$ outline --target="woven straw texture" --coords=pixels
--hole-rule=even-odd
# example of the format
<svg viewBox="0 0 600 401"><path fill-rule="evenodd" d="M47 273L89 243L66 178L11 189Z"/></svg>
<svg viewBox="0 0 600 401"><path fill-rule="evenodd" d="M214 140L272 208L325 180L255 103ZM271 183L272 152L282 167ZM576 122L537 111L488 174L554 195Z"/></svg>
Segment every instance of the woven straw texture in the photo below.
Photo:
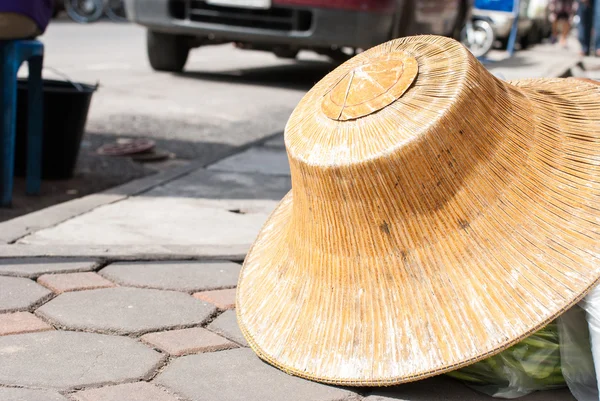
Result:
<svg viewBox="0 0 600 401"><path fill-rule="evenodd" d="M291 374L327 383L367 386L390 385L420 379L464 366L503 350L546 324L583 297L600 278L600 202L600 87L573 79L532 80L508 83L495 79L462 45L450 39L428 35L391 41L360 54L325 77L300 102L286 126L285 141L292 173L292 188L265 225L243 265L237 295L238 320L245 337L260 357ZM397 60L413 79L407 78L385 60ZM393 90L394 101L382 95ZM385 70L395 77L383 78ZM418 63L414 72L411 59Z"/></svg>

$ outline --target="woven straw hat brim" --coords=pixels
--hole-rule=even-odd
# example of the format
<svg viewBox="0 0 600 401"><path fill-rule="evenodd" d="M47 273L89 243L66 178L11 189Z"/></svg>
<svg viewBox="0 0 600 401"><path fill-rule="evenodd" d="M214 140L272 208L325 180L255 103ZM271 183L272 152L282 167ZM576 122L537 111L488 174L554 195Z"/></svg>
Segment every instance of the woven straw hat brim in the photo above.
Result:
<svg viewBox="0 0 600 401"><path fill-rule="evenodd" d="M242 332L255 352L263 359L289 373L312 380L341 385L372 386L392 385L417 380L459 368L499 352L544 326L583 297L600 279L600 91L597 86L577 80L529 80L505 84L492 78L469 56L460 56L491 85L472 89L489 92L490 108L480 123L480 131L456 129L456 137L444 144L453 157L428 155L424 143L435 147L441 140L435 130L429 137L402 143L383 157L374 142L365 163L348 163L348 176L340 176L339 168L321 169L319 182L327 183L328 174L335 175L350 190L341 197L333 184L324 191L337 207L335 216L321 215L315 202L308 216L300 213L317 187L307 187L310 164L299 149L303 137L293 130L295 122L317 117L308 113L292 117L285 133L295 189L286 196L268 220L244 262L237 292L237 316ZM438 174L450 182L450 173L461 175L452 192L443 179L436 187L449 197L435 207L413 213L414 221L393 218L406 212L399 205L435 178L419 176L442 163L446 170ZM418 55L426 53L430 42L459 53L464 51L441 39L421 38L393 43L398 47ZM419 77L414 88L390 107L354 123L364 125L373 116L397 112L396 122L412 118L399 103L418 100ZM413 147L424 154L410 162L414 170L399 178L389 176L406 170L403 155L415 156ZM399 200L384 221L379 220L379 208ZM414 179L413 185L398 189L381 183ZM454 122L436 122L446 130L454 132ZM309 108L315 94L309 93L302 104ZM473 99L473 113L486 101ZM497 131L502 131L496 142L485 142ZM383 123L393 141L393 129ZM443 103L435 105L445 112Z"/></svg>

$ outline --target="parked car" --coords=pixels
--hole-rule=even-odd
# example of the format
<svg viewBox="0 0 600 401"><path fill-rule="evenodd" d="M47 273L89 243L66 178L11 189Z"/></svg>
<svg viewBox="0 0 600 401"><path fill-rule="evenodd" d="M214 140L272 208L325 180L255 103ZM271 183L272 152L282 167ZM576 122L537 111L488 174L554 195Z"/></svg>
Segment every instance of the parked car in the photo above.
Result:
<svg viewBox="0 0 600 401"><path fill-rule="evenodd" d="M535 44L539 43L550 34L551 27L549 21L548 0L520 0L520 6L517 35L517 41L523 49ZM506 47L514 21L513 5L513 1L485 0L476 0L473 14L475 18L489 21L494 31L495 37L500 43L502 47Z"/></svg>
<svg viewBox="0 0 600 401"><path fill-rule="evenodd" d="M147 51L151 66L157 71L180 71L184 68L190 49L205 45L233 42L241 48L271 51L280 57L294 58L300 50L309 49L341 60L351 55L358 49L365 49L394 38L421 33L444 35L459 38L461 29L470 16L472 0L126 0L127 14L132 21L147 27Z"/></svg>

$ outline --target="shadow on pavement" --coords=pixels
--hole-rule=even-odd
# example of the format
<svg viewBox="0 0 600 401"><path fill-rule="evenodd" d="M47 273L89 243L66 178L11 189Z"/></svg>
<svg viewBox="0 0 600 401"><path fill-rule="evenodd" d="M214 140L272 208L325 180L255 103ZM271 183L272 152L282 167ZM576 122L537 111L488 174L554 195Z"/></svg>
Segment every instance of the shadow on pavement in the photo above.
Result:
<svg viewBox="0 0 600 401"><path fill-rule="evenodd" d="M279 176L256 173L247 173L228 171L211 170L199 169L170 182L157 187L147 192L142 196L156 198L181 198L211 200L225 200L230 201L241 200L245 206L240 209L239 203L235 210L228 210L234 213L245 214L247 208L252 209L254 201L279 201L291 190L291 176Z"/></svg>
<svg viewBox="0 0 600 401"><path fill-rule="evenodd" d="M299 61L294 64L263 67L224 71L220 72L186 71L175 75L203 80L251 85L258 85L301 90L306 92L310 89L322 78L328 73L335 69L337 64L323 61Z"/></svg>
<svg viewBox="0 0 600 401"><path fill-rule="evenodd" d="M492 71L496 68L521 68L528 67L536 65L536 63L527 57L517 52L513 57L499 61L491 61L483 63L488 70Z"/></svg>
<svg viewBox="0 0 600 401"><path fill-rule="evenodd" d="M238 147L222 143L195 141L191 141L180 139L164 139L153 136L149 136L152 140L156 142L156 149L172 153L176 159L189 160L193 160L205 165L212 163L233 153ZM122 136L116 136L116 134L96 132L88 132L84 138L82 145L84 152L82 155L87 156L80 160L80 165L87 159L98 159L109 160L112 164L119 160L119 157L112 157L100 156L95 153L98 148L104 144L111 143L121 137L134 138L138 135Z"/></svg>
<svg viewBox="0 0 600 401"><path fill-rule="evenodd" d="M149 176L167 168L194 161L204 165L209 164L235 153L240 148L220 143L195 142L191 141L156 139L156 148L162 150L174 153L175 158L164 162L152 163L138 163L127 157L115 157L99 155L95 152L101 145L114 142L118 138L113 134L87 132L83 139L74 176L68 179L60 180L43 180L40 196L30 196L25 194L25 179L21 177L15 177L13 196L13 205L9 208L0 208L0 222L4 221L54 205L119 186L133 180ZM119 188L114 188L117 193Z"/></svg>

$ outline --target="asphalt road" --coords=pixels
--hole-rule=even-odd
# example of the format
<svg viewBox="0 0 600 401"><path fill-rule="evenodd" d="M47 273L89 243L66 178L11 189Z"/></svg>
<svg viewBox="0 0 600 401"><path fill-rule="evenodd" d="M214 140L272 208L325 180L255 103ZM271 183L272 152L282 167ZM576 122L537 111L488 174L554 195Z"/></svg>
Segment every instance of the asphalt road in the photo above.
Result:
<svg viewBox="0 0 600 401"><path fill-rule="evenodd" d="M209 160L221 153L282 131L290 114L305 92L334 66L326 60L310 53L302 55L301 61L280 60L270 53L238 50L231 45L206 47L193 50L183 74L158 73L151 70L145 53L145 30L137 25L103 22L87 25L79 25L66 20L53 21L42 39L46 43L45 77L57 78L56 70L79 82L100 84L100 88L94 96L87 127L88 135L94 146L115 136L138 136L162 139L161 146L174 150L179 158Z"/></svg>
<svg viewBox="0 0 600 401"><path fill-rule="evenodd" d="M209 47L193 50L184 74L157 73L151 70L146 57L144 28L132 24L103 22L80 26L64 17L53 21L40 39L45 43L45 78L65 80L65 76L74 81L100 85L93 99L74 177L67 180L43 180L41 196L25 196L25 179L16 178L12 208L0 209L0 222L5 220L58 203L113 187L173 165L192 161L207 165L239 151L241 147L282 132L290 114L305 92L334 66L325 59L309 53L301 55L301 61L280 60L270 53L238 50L231 45ZM113 142L118 138L150 137L156 140L158 149L171 152L176 159L161 163L140 164L126 157L100 156L96 151L101 145ZM25 66L19 73L26 76Z"/></svg>
<svg viewBox="0 0 600 401"><path fill-rule="evenodd" d="M176 153L178 158L200 160L208 163L232 152L240 146L282 132L290 114L305 92L335 66L325 58L309 52L301 53L299 61L277 59L272 53L240 50L231 45L209 46L193 50L183 74L158 73L151 70L146 57L145 29L134 24L105 22L84 25L76 24L65 18L53 21L42 39L46 44L46 77L57 77L56 70L75 80L88 83L100 82L100 88L94 96L87 127L87 146L93 148L118 136L138 136L158 139L160 146ZM507 63L491 63L489 68L507 79L546 76L557 58L573 58L574 53L560 51L554 46L537 46L539 50L519 52Z"/></svg>
<svg viewBox="0 0 600 401"><path fill-rule="evenodd" d="M41 197L24 196L25 179L17 178L12 209L0 209L0 221L71 199L100 191L155 172L170 165L193 161L208 165L238 151L244 146L281 133L291 113L306 91L335 66L326 59L309 52L301 53L300 61L280 60L270 53L238 50L232 44L194 49L183 74L157 73L151 70L145 53L145 30L135 24L104 22L81 26L64 18L53 21L41 39L46 46L44 77L64 79L65 75L75 81L101 85L94 95L75 174L71 180L43 181ZM553 66L559 62L572 60L576 53L561 50L548 44L520 53L506 62L490 63L488 68L506 79L544 77L552 74ZM155 139L158 148L172 152L177 159L161 164L140 164L129 159L101 156L96 153L97 147L123 137L142 137Z"/></svg>

